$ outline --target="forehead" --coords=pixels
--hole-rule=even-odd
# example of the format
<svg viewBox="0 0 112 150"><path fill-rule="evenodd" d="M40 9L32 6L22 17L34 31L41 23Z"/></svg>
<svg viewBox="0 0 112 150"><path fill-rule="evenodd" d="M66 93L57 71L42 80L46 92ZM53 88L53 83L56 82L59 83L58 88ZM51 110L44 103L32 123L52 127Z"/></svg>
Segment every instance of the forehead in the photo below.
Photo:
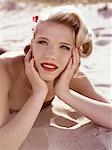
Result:
<svg viewBox="0 0 112 150"><path fill-rule="evenodd" d="M40 36L44 36L49 38L51 37L55 39L69 41L69 42L73 42L74 36L72 29L65 25L53 22L43 22L39 24L38 25L38 31L36 35L36 37Z"/></svg>

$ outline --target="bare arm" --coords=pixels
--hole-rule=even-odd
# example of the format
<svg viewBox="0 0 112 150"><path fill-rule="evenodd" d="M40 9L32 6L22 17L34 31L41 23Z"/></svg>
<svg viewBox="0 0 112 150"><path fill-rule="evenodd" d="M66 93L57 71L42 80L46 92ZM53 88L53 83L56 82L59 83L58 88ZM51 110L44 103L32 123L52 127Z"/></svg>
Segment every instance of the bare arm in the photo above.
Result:
<svg viewBox="0 0 112 150"><path fill-rule="evenodd" d="M111 101L105 97L102 93L98 91L94 85L82 71L81 73L80 71L79 76L78 78L72 78L72 79L70 83L70 89L72 89L74 91L78 92L80 94L90 98L94 100L95 100L107 103L111 103Z"/></svg>
<svg viewBox="0 0 112 150"><path fill-rule="evenodd" d="M79 56L78 51L77 49L73 51L73 57L71 57L65 69L55 83L55 91L56 95L66 103L81 113L85 116L92 120L96 123L100 125L108 128L112 128L112 122L111 118L112 114L112 108L111 101L106 98L97 92L93 85L86 76L85 77L82 73L83 77L79 79L74 77L73 79L74 71L76 70L79 63ZM74 92L75 93L71 93L70 90L71 88Z"/></svg>
<svg viewBox="0 0 112 150"><path fill-rule="evenodd" d="M36 92L32 94L23 107L12 120L9 121L9 116L8 97L8 92L10 88L10 80L1 64L0 66L0 104L0 150L9 150L9 148L12 150L18 150L19 148L22 144L29 133L37 117L44 102L46 95L46 93L42 91Z"/></svg>
<svg viewBox="0 0 112 150"><path fill-rule="evenodd" d="M81 113L88 118L93 121L97 124L103 126L103 127L112 128L112 122L111 118L112 114L112 105L108 104L110 103L105 103L98 101L92 99L84 96L78 93L74 92L74 94L72 94L70 93L63 98L63 101Z"/></svg>
<svg viewBox="0 0 112 150"><path fill-rule="evenodd" d="M27 76L31 83L32 87L32 94L22 108L13 119L9 121L9 116L8 97L8 93L10 89L10 79L7 72L5 71L4 66L0 65L0 108L0 150L9 150L9 148L12 150L18 150L23 143L25 139L28 135L38 115L46 97L48 92L47 86L45 82L40 78L37 71L35 70L34 65L33 59L30 60L30 52L25 59L26 72Z"/></svg>
<svg viewBox="0 0 112 150"><path fill-rule="evenodd" d="M64 98L63 101L64 101L70 105L78 111L83 114L87 117L92 120L96 123L100 125L108 128L112 128L112 122L111 118L112 114L112 108L111 101L99 93L94 86L87 77L83 74L82 73L83 77L82 78L76 79L72 79L70 86L71 89L74 90L74 94L68 94L67 98Z"/></svg>
<svg viewBox="0 0 112 150"><path fill-rule="evenodd" d="M1 127L0 132L0 141L2 141L1 146L1 150L8 150L9 148L13 150L18 150L23 143L25 139L28 135L38 115L45 99L46 95L41 93L37 93L32 95L31 96L27 101L23 107L12 120L8 122L3 126Z"/></svg>

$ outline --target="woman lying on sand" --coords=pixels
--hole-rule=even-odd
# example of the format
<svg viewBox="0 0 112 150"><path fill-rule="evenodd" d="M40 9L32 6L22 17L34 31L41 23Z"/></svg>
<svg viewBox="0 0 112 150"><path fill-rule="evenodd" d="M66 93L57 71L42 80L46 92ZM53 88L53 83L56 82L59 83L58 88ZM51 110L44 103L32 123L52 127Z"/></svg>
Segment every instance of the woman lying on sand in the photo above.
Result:
<svg viewBox="0 0 112 150"><path fill-rule="evenodd" d="M109 99L106 98L97 92L93 84L89 80L86 75L79 70L81 57L86 57L90 55L92 51L92 32L87 26L79 15L69 7L64 9L60 8L52 14L47 18L41 18L39 17L30 45L25 48L25 55L22 55L10 58L4 58L4 54L1 55L0 62L0 141L2 141L0 149L5 150L12 149L16 150L19 149L33 127L34 123L40 112L40 111L45 104L50 102L56 94L61 100L99 125L108 128L112 128L112 122L110 121L110 117L112 114L112 106ZM9 121L9 116L11 111L17 111L17 113L13 119ZM70 89L74 91L73 95L70 91Z"/></svg>

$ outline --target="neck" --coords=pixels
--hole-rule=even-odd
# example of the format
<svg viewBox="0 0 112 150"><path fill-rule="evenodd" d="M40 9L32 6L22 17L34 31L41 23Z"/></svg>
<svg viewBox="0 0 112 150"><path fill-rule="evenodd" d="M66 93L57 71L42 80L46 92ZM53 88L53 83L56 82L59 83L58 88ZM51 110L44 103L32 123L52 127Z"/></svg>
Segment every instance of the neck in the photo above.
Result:
<svg viewBox="0 0 112 150"><path fill-rule="evenodd" d="M47 81L46 84L47 82L48 89L52 87L53 89L54 85L54 81Z"/></svg>

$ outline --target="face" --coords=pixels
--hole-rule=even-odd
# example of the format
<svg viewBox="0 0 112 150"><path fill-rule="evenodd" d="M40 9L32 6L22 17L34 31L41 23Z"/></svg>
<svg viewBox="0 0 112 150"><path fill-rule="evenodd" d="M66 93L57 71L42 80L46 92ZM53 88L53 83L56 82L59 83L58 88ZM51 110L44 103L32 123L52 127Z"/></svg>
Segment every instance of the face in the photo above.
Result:
<svg viewBox="0 0 112 150"><path fill-rule="evenodd" d="M38 31L33 42L32 43L32 51L34 58L35 62L35 66L37 69L42 79L46 81L51 81L53 80L60 75L67 65L69 60L71 57L74 44L73 37L73 33L71 29L64 25L50 22L43 22L38 25Z"/></svg>

